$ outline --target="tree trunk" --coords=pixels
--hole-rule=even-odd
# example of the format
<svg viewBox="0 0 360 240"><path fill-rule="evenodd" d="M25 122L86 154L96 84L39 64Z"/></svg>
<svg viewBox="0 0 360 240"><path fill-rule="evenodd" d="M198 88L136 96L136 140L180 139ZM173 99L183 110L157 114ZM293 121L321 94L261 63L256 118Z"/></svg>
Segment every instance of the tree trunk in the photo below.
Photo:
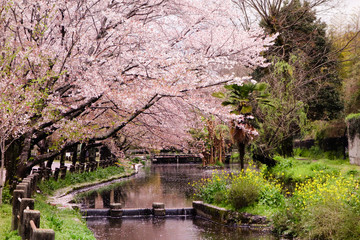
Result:
<svg viewBox="0 0 360 240"><path fill-rule="evenodd" d="M61 155L59 156L61 156L60 159L60 168L65 166L65 159L66 151L62 151Z"/></svg>
<svg viewBox="0 0 360 240"><path fill-rule="evenodd" d="M10 184L8 185L12 186L13 181L16 181L16 175L18 164L18 160L21 150L21 148L22 140L18 139L11 143L11 144L8 148L5 153L5 157L6 177L6 181Z"/></svg>
<svg viewBox="0 0 360 240"><path fill-rule="evenodd" d="M87 153L86 143L82 143L81 145L80 156L80 160L79 158L80 163L85 163L86 161L86 151Z"/></svg>
<svg viewBox="0 0 360 240"><path fill-rule="evenodd" d="M0 205L2 205L2 195L4 183L3 179L4 173L3 174L4 169L5 159L5 141L1 142L1 160L0 177Z"/></svg>
<svg viewBox="0 0 360 240"><path fill-rule="evenodd" d="M52 157L48 159L46 166L47 168L51 168L55 157Z"/></svg>
<svg viewBox="0 0 360 240"><path fill-rule="evenodd" d="M73 149L72 160L72 165L76 165L77 159L77 153L78 145L77 143Z"/></svg>
<svg viewBox="0 0 360 240"><path fill-rule="evenodd" d="M95 142L94 141L90 141L88 146L89 148L88 150L89 162L95 162L96 160L96 148L93 146L91 145L94 145Z"/></svg>
<svg viewBox="0 0 360 240"><path fill-rule="evenodd" d="M30 170L27 166L27 162L30 157L31 153L31 138L33 134L33 130L28 132L24 134L24 139L23 144L19 158L20 159L17 170L17 174L16 174L19 178L23 178L27 176L31 171L31 167Z"/></svg>
<svg viewBox="0 0 360 240"><path fill-rule="evenodd" d="M241 169L242 170L244 169L244 165L245 149L246 145L244 143L240 142L238 142L237 146L238 144L239 157Z"/></svg>

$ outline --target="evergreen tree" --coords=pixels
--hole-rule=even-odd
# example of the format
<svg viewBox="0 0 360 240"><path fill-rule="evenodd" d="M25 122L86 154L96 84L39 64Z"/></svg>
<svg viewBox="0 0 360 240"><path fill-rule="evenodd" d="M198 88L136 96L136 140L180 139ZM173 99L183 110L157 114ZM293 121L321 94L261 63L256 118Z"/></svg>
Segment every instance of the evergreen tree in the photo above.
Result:
<svg viewBox="0 0 360 240"><path fill-rule="evenodd" d="M343 108L343 103L341 99L341 82L337 72L338 63L335 54L333 54L332 44L326 34L326 24L316 19L316 13L312 5L307 1L293 0L288 2L284 2L283 6L277 11L273 9L266 14L262 14L262 18L260 25L270 34L278 34L275 44L265 53L268 59L274 61L284 61L290 63L291 61L290 56L297 56L297 66L295 75L298 87L297 91L301 91L302 94L298 100L305 102L308 106L308 118L311 120L318 120L322 119L327 120L333 119L339 116ZM274 78L266 78L270 69L257 69L254 74L256 79L261 78L273 86Z"/></svg>

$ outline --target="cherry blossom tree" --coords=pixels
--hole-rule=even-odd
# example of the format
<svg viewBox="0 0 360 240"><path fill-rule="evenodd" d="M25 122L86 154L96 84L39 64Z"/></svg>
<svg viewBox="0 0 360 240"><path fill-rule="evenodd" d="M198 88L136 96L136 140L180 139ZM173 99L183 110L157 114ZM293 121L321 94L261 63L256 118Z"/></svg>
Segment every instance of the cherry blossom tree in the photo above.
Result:
<svg viewBox="0 0 360 240"><path fill-rule="evenodd" d="M15 76L26 84L36 79L43 79L43 94L40 98L34 94L33 99L41 100L36 108L36 112L30 116L29 128L22 134L23 140L17 175L22 176L33 166L80 142L91 140L101 141L113 136L120 131L128 132L134 129L139 132L146 132L147 136L157 136L165 142L169 139L166 135L161 135L159 129L172 129L177 127L167 119L166 125L163 119L169 114L169 110L179 106L179 115L186 116L191 106L221 115L217 108L210 106L211 100L204 104L210 96L198 92L204 89L232 82L238 83L243 80L220 74L220 69L230 68L239 63L248 67L266 66L265 59L259 55L273 40L258 29L243 30L237 18L241 12L231 0L219 1L189 0L111 0L101 1L95 0L83 1L79 0L67 1L48 0L32 1L15 1L1 0L4 23L0 30L2 34L1 47L8 46L12 49L31 50L31 54L23 57L24 61L16 61L11 65L11 69L21 69L22 73ZM34 157L32 161L28 161L31 150L37 143L56 135L57 146L52 152ZM175 99L181 100L187 106L177 105ZM134 121L145 123L140 128ZM184 131L186 121L178 129ZM175 101L164 101L171 98Z"/></svg>

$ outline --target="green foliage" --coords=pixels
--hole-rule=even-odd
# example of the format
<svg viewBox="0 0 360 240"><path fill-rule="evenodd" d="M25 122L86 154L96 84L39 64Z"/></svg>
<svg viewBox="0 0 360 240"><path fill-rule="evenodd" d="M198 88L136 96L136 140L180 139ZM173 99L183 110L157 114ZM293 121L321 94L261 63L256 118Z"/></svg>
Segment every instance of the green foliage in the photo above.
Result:
<svg viewBox="0 0 360 240"><path fill-rule="evenodd" d="M309 149L302 149L298 148L294 150L294 155L296 156L309 158L316 159L331 159L329 160L343 159L343 152L334 150L335 151L325 151L321 150L319 146L313 146Z"/></svg>
<svg viewBox="0 0 360 240"><path fill-rule="evenodd" d="M195 193L194 196L206 202L223 206L241 211L248 211L257 214L261 214L268 215L276 211L277 208L281 208L284 203L284 197L282 194L282 189L281 185L271 178L266 178L263 172L256 170L252 167L240 172L233 172L229 173L224 171L220 172L214 172L212 178L202 179L199 181L192 184Z"/></svg>
<svg viewBox="0 0 360 240"><path fill-rule="evenodd" d="M266 93L272 96L272 106L264 105L258 105L255 109L254 114L256 122L254 125L259 132L259 136L253 145L254 151L258 154L270 155L279 154L286 156L292 156L292 145L289 145L295 135L298 135L307 123L307 106L303 99L299 98L300 94L300 90L298 88L296 76L293 76L292 71L296 67L278 58L273 58L273 66L268 70L272 73L269 73L266 80L270 83Z"/></svg>
<svg viewBox="0 0 360 240"><path fill-rule="evenodd" d="M56 239L63 240L67 240L71 239L78 240L96 240L92 232L87 228L86 223L79 212L75 210L71 209L60 209L56 206L49 205L46 201L46 199L44 196L36 195L35 208L41 212L41 218L40 227L48 229L50 228L55 231Z"/></svg>
<svg viewBox="0 0 360 240"><path fill-rule="evenodd" d="M4 204L11 204L12 202L12 197L9 186L7 185L6 184L3 188L2 195L2 200Z"/></svg>
<svg viewBox="0 0 360 240"><path fill-rule="evenodd" d="M258 185L248 181L248 179L244 178L245 179L241 179L232 182L228 192L228 202L236 209L240 209L248 206L255 203L256 200L258 200L260 193L260 186L258 186Z"/></svg>
<svg viewBox="0 0 360 240"><path fill-rule="evenodd" d="M133 163L139 163L142 159L139 157L134 157L136 158L132 158L131 161Z"/></svg>
<svg viewBox="0 0 360 240"><path fill-rule="evenodd" d="M218 196L222 195L225 196L229 182L229 176L224 174L224 172L220 173L216 171L214 172L213 173L212 178L202 178L200 181L192 183L192 187L194 188L194 197L195 197L204 201L205 202L212 204L213 203L221 203L223 199L219 199ZM216 200L221 202L215 202L215 196L217 196Z"/></svg>
<svg viewBox="0 0 360 240"><path fill-rule="evenodd" d="M295 79L297 88L294 94L297 100L303 102L308 108L307 117L312 120L321 119L333 119L339 116L343 108L343 103L341 99L340 93L342 85L337 73L338 63L336 59L330 57L332 49L332 44L326 34L326 24L318 20L312 5L307 1L281 1L284 3L281 8L273 7L259 7L264 3L256 1L254 9L259 12L261 16L261 25L269 34L279 33L274 43L265 54L270 62L276 58L281 61L275 60L275 72L268 69L258 69L254 74L255 79L265 81L272 87L275 83L290 79ZM280 71L283 77L275 78L268 78L269 74L279 75ZM285 61L288 65L283 64Z"/></svg>
<svg viewBox="0 0 360 240"><path fill-rule="evenodd" d="M11 240L20 240L21 238L22 237L18 236L17 231L11 231L12 208L12 205L8 204L1 204L0 207L0 239Z"/></svg>
<svg viewBox="0 0 360 240"><path fill-rule="evenodd" d="M360 235L360 229L358 225L360 218L359 212L360 198L358 186L359 182L352 177L346 177L339 175L324 174L320 172L315 178L306 180L305 182L297 184L291 198L287 199L285 208L278 212L273 218L275 230L281 234L287 234L297 236L308 239L358 239Z"/></svg>
<svg viewBox="0 0 360 240"><path fill-rule="evenodd" d="M254 102L257 102L262 104L271 105L269 98L268 100L269 95L265 93L267 86L265 83L258 83L254 84L249 82L250 83L245 83L241 85L235 84L228 85L224 86L227 91L226 93L218 92L211 94L215 97L220 98L225 100L222 103L223 106L233 106L231 113L238 114L250 114L253 108L251 104Z"/></svg>
<svg viewBox="0 0 360 240"><path fill-rule="evenodd" d="M276 155L275 159L278 163L276 166L270 169L265 173L269 176L271 175L285 183L290 183L303 182L307 180L315 177L321 174L322 175L329 174L336 175L340 173L339 169L331 166L322 161L317 161L317 162L310 160L297 160L293 158L284 158Z"/></svg>
<svg viewBox="0 0 360 240"><path fill-rule="evenodd" d="M81 183L90 182L94 182L98 180L109 179L107 178L114 177L119 177L125 174L125 168L122 166L110 166L112 167L102 168L98 168L96 171L92 172L77 173L71 174L67 174L64 180L60 179L57 181L53 180L55 179L50 179L49 181L45 181L40 184L39 187L44 194L50 194L54 191L58 189L64 188L70 186Z"/></svg>
<svg viewBox="0 0 360 240"><path fill-rule="evenodd" d="M220 161L216 161L215 165L220 167L224 167L226 165L224 163Z"/></svg>

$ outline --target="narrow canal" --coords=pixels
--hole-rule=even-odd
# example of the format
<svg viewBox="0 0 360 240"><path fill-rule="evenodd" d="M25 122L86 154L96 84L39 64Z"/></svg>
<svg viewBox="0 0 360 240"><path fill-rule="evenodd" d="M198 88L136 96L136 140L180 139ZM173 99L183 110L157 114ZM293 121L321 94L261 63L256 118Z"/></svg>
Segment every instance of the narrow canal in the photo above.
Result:
<svg viewBox="0 0 360 240"><path fill-rule="evenodd" d="M122 203L123 208L151 208L153 202L164 202L166 208L176 208L191 207L192 203L192 196L191 186L187 183L206 177L211 176L213 170L206 170L200 169L195 165L177 165L168 164L164 165L153 165L142 170L137 176L125 181L121 182L93 191L83 193L76 198L81 202L83 208L109 208L110 203ZM213 223L202 219L190 217L144 218L114 218L94 217L86 219L88 226L94 233L95 237L99 240L117 240L121 239L132 240L155 240L162 239L166 240L219 239L243 239L248 240L263 239L261 240L275 239L271 234L251 231L243 228L238 228L228 227ZM232 165L227 168L237 169L239 165Z"/></svg>

